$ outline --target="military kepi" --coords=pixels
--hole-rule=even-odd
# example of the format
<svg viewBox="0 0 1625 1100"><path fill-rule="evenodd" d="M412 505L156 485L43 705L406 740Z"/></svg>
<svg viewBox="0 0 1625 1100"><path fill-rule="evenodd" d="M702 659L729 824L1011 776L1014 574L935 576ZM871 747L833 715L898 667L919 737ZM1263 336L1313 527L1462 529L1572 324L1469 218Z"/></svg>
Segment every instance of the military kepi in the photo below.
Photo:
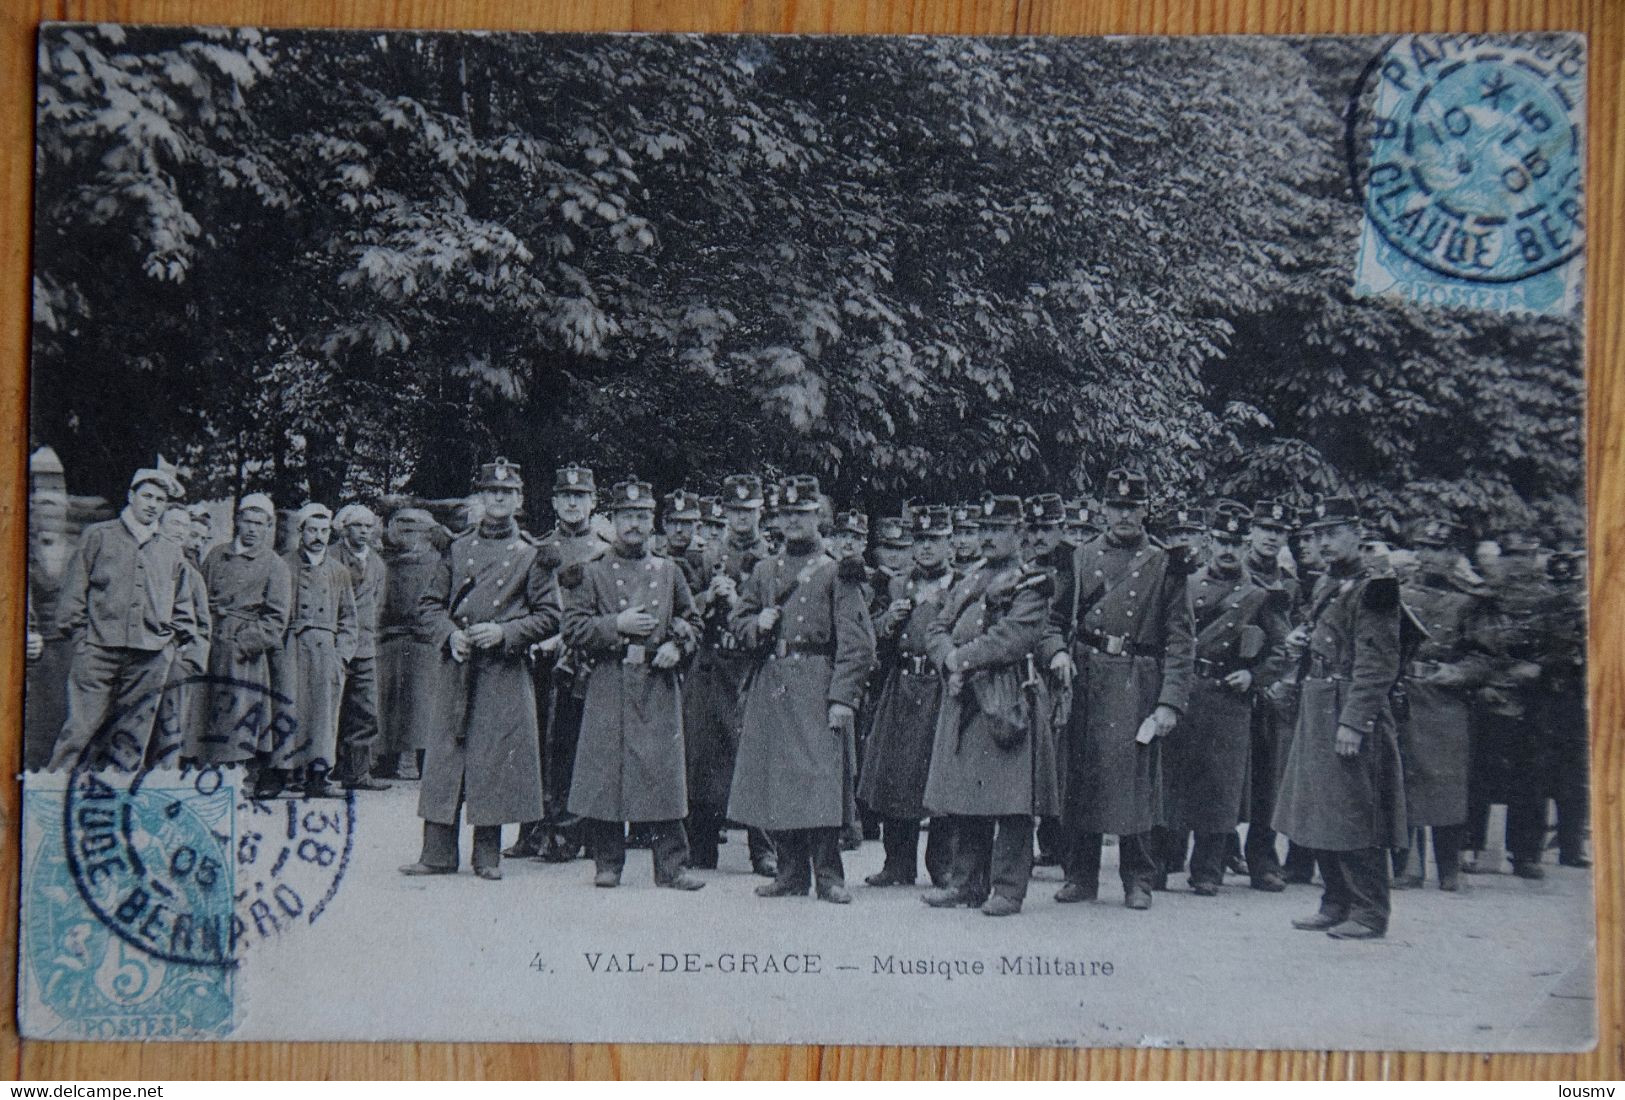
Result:
<svg viewBox="0 0 1625 1100"><path fill-rule="evenodd" d="M720 500L725 507L742 508L751 508L760 507L763 503L763 486L761 478L752 474L734 474L724 478Z"/></svg>
<svg viewBox="0 0 1625 1100"><path fill-rule="evenodd" d="M1110 471L1107 476L1105 500L1106 505L1117 504L1144 505L1148 499L1148 482L1145 474L1137 469L1119 467Z"/></svg>
<svg viewBox="0 0 1625 1100"><path fill-rule="evenodd" d="M1317 499L1309 511L1304 527L1311 529L1359 523L1360 518L1358 506L1353 498L1345 496L1322 496Z"/></svg>
<svg viewBox="0 0 1625 1100"><path fill-rule="evenodd" d="M1022 498L1018 496L988 494L982 498L978 520L981 525L1018 525L1023 521L1024 511Z"/></svg>
<svg viewBox="0 0 1625 1100"><path fill-rule="evenodd" d="M568 492L595 492L594 472L589 468L571 463L556 469L553 489L553 493Z"/></svg>
<svg viewBox="0 0 1625 1100"><path fill-rule="evenodd" d="M794 475L783 479L779 484L779 509L786 511L818 511L820 507L820 489L818 479L812 475Z"/></svg>
<svg viewBox="0 0 1625 1100"><path fill-rule="evenodd" d="M479 467L474 486L476 490L501 489L523 490L521 467L502 457L498 457L492 462L483 464Z"/></svg>
<svg viewBox="0 0 1625 1100"><path fill-rule="evenodd" d="M666 495L664 500L666 520L700 520L702 517L700 497L688 490L678 489Z"/></svg>
<svg viewBox="0 0 1625 1100"><path fill-rule="evenodd" d="M656 507L654 493L649 483L632 478L615 484L612 491L609 506L612 511L628 509L645 509L652 510Z"/></svg>

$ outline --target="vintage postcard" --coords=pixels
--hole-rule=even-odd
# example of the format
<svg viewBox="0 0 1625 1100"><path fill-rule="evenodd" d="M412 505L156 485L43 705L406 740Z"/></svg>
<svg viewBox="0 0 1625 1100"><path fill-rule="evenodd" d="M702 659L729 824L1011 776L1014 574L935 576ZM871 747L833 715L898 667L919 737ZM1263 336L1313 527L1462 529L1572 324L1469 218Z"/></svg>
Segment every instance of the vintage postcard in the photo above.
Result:
<svg viewBox="0 0 1625 1100"><path fill-rule="evenodd" d="M445 1040L1124 1046L1570 1051L1595 1043L1595 931L1589 845L1584 477L1585 38L1573 34L1351 38L872 38L365 32L48 24L38 38L19 1014L24 1036L54 1039Z"/></svg>

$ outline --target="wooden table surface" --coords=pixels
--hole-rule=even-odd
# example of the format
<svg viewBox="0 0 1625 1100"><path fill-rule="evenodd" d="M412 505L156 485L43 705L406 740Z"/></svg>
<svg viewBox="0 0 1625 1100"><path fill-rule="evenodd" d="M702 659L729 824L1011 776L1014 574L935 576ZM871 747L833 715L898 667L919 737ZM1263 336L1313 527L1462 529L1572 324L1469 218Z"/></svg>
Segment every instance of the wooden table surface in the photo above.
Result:
<svg viewBox="0 0 1625 1100"><path fill-rule="evenodd" d="M1620 147L1625 5L1617 0L1489 2L1485 0L1211 0L1207 2L1014 3L991 0L762 0L571 2L478 0L83 0L59 3L0 0L0 325L0 541L5 565L0 638L22 637L27 432L25 423L34 29L39 20L538 30L1019 34L1373 33L1557 29L1586 31L1590 45L1589 126L1588 447L1592 577L1591 678L1595 884L1598 909L1599 1046L1589 1054L1551 1055L927 1048L450 1044L92 1044L21 1042L9 1007L0 1037L0 1072L31 1080L218 1078L564 1077L791 1078L1027 1077L1044 1078L1550 1078L1568 1081L1625 1077L1625 977L1621 969L1622 845L1621 633L1622 495L1625 491L1618 427L1624 408L1622 318L1625 314L1625 164ZM14 1005L19 790L10 776L0 785L0 984ZM8 644L0 657L0 759L19 760L22 648Z"/></svg>

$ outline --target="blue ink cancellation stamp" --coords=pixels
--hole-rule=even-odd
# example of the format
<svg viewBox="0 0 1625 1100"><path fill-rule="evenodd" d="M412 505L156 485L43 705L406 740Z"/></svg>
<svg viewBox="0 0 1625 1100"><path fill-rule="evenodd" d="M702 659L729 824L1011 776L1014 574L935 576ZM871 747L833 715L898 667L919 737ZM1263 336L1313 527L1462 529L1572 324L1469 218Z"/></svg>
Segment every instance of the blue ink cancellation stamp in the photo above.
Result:
<svg viewBox="0 0 1625 1100"><path fill-rule="evenodd" d="M1412 35L1397 39L1368 65L1348 107L1346 144L1351 180L1363 212L1354 286L1356 295L1392 295L1427 304L1529 314L1572 315L1581 302L1584 242L1585 41L1577 34L1536 35Z"/></svg>
<svg viewBox="0 0 1625 1100"><path fill-rule="evenodd" d="M22 908L22 953L19 996L22 1032L32 1037L100 1040L209 1038L228 1035L235 1026L239 975L234 968L172 957L144 949L131 940L170 941L172 933L206 953L230 928L235 867L231 858L235 789L226 783L206 795L194 787L146 787L134 799L81 801L79 873L65 845L68 790L28 790L25 795ZM127 826L135 851L162 871L166 894L155 900L145 889L130 889L121 836ZM80 877L102 905L99 913L82 894Z"/></svg>
<svg viewBox="0 0 1625 1100"><path fill-rule="evenodd" d="M163 755L154 763L114 716L98 733L71 772L25 776L20 1013L22 1034L35 1038L178 1039L218 1037L231 1033L242 1015L242 956L254 946L316 921L337 894L353 847L354 800L255 799L238 768L213 766L174 768ZM256 684L201 676L193 680L239 698L231 713L251 714L280 700Z"/></svg>

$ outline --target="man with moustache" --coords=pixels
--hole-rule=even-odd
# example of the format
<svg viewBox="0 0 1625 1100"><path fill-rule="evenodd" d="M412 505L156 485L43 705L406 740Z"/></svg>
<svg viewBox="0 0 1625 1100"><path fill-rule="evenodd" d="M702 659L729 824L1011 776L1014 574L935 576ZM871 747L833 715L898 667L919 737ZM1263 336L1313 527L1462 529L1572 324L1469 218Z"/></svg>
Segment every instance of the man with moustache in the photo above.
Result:
<svg viewBox="0 0 1625 1100"><path fill-rule="evenodd" d="M1196 634L1193 684L1189 707L1164 744L1166 822L1181 861L1187 834L1196 834L1190 858L1190 885L1197 896L1215 896L1222 883L1227 851L1237 825L1247 779L1252 727L1252 697L1283 667L1285 638L1290 628L1286 593L1256 584L1243 567L1251 516L1244 504L1221 499L1212 511L1208 536L1209 561L1187 580Z"/></svg>
<svg viewBox="0 0 1625 1100"><path fill-rule="evenodd" d="M924 794L941 695L941 679L927 647L928 629L957 577L947 562L953 528L948 507L918 507L913 514L913 569L889 582L887 605L875 621L878 663L884 674L874 705L874 715L862 768L858 797L880 820L885 857L882 869L864 879L869 886L914 885L918 869L918 843L922 818L927 817ZM935 886L947 885L952 858L946 817L932 822L925 855L926 872Z"/></svg>
<svg viewBox="0 0 1625 1100"><path fill-rule="evenodd" d="M931 908L978 907L985 916L1002 917L1020 913L1031 873L1034 816L1057 813L1060 799L1046 693L1041 689L1034 657L1047 631L1053 580L1045 569L1024 564L1021 558L1023 502L1019 496L987 496L981 514L983 565L954 585L927 631L927 650L947 681L934 735L924 801L933 815L952 815L954 854L948 883L921 896Z"/></svg>
<svg viewBox="0 0 1625 1100"><path fill-rule="evenodd" d="M1295 715L1293 686L1280 680L1292 670L1282 651L1277 676L1255 683L1252 693L1252 747L1247 815L1248 826L1244 851L1252 888L1265 892L1281 892L1286 888L1276 835L1270 825L1286 752L1285 741L1290 735ZM1282 592L1289 624L1299 605L1297 579L1283 568L1279 559L1282 547L1295 519L1296 509L1282 500L1259 500L1252 507L1248 552L1244 565L1249 579L1258 586Z"/></svg>
<svg viewBox="0 0 1625 1100"><path fill-rule="evenodd" d="M444 724L426 747L418 810L425 823L420 860L399 870L407 876L454 874L459 867L459 821L464 811L473 831L472 867L477 878L500 881L501 829L504 824L537 820L544 801L535 698L525 656L532 645L557 633L560 616L555 575L533 539L523 532L516 519L524 499L521 467L501 457L480 467L474 487L483 510L479 524L453 541L423 599L447 681L448 705Z"/></svg>
<svg viewBox="0 0 1625 1100"><path fill-rule="evenodd" d="M1066 502L1063 528L1064 538L1074 546L1080 546L1101 533L1098 521L1100 506L1097 502L1085 499L1074 499Z"/></svg>
<svg viewBox="0 0 1625 1100"><path fill-rule="evenodd" d="M771 556L759 528L763 486L755 474L732 474L724 480L720 497L727 532L707 553L711 571L695 597L701 623L700 642L683 689L684 733L687 763L690 867L715 870L718 860L718 839L726 824L728 800L739 742L744 689L755 661L729 627L729 619L740 598L739 587L759 563ZM779 873L771 842L762 828L747 828L748 853L754 873L771 879Z"/></svg>
<svg viewBox="0 0 1625 1100"><path fill-rule="evenodd" d="M1054 601L1042 656L1053 674L1078 684L1066 735L1069 766L1063 815L1063 867L1067 878L1055 900L1070 903L1096 899L1103 834L1116 834L1126 907L1148 910L1157 870L1150 832L1161 816L1162 776L1161 739L1173 730L1188 701L1194 649L1192 612L1185 582L1190 567L1183 556L1151 542L1146 533L1147 480L1140 471L1117 467L1107 475L1106 532L1074 553L1072 576L1077 580L1068 599Z"/></svg>
<svg viewBox="0 0 1625 1100"><path fill-rule="evenodd" d="M583 682L579 679L579 657L565 645L562 636L556 633L538 640L533 652L536 699L546 701L541 751L546 794L543 818L522 824L515 844L502 853L512 858L534 857L550 863L573 860L582 849L583 837L567 806L582 715ZM553 572L594 560L608 552L608 542L593 525L596 496L595 478L592 469L571 463L556 469L551 503L558 524L537 541L542 563Z"/></svg>
<svg viewBox="0 0 1625 1100"><path fill-rule="evenodd" d="M66 717L49 763L50 771L74 767L110 714L119 713L119 729L135 738L144 757L150 744L161 693L175 652L198 632L182 546L159 536L157 525L166 504L182 495L180 483L167 469L145 468L132 475L125 506L117 518L87 526L69 565L57 602L56 632L73 643L68 676Z"/></svg>
<svg viewBox="0 0 1625 1100"><path fill-rule="evenodd" d="M281 695L291 702L295 723L274 734L270 747L268 777L285 789L299 790L307 798L341 797L343 793L329 783L335 772L339 731L339 713L347 663L355 654L359 628L349 570L330 549L333 513L327 506L311 501L295 512L293 527L299 545L284 557L293 583L288 628L280 647L272 653L272 674Z"/></svg>
<svg viewBox="0 0 1625 1100"><path fill-rule="evenodd" d="M1390 916L1389 850L1406 845L1404 793L1398 741L1389 694L1401 673L1402 607L1396 578L1374 576L1360 559L1360 516L1352 498L1334 497L1318 500L1306 533L1326 571L1317 583L1306 622L1288 637L1288 651L1300 662L1300 704L1274 820L1274 829L1315 850L1325 885L1318 913L1292 923L1301 930L1324 931L1336 939L1377 939L1386 934Z"/></svg>
<svg viewBox="0 0 1625 1100"><path fill-rule="evenodd" d="M1025 532L1023 549L1027 560L1049 572L1054 586L1055 599L1069 599L1073 580L1071 574L1073 552L1080 543L1071 540L1065 535L1066 506L1057 493L1030 496L1024 503ZM1047 815L1038 822L1036 866L1053 866L1059 863L1058 851L1061 841L1060 821L1058 815ZM1051 672L1049 685L1052 702L1051 729L1064 725L1071 704L1070 682ZM1064 745L1057 744L1058 775L1065 777L1067 764Z"/></svg>
<svg viewBox="0 0 1625 1100"><path fill-rule="evenodd" d="M688 490L680 488L664 496L661 518L661 535L660 540L650 539L648 549L672 560L682 572L693 593L704 583L703 545L697 538L701 515L700 497Z"/></svg>
<svg viewBox="0 0 1625 1100"><path fill-rule="evenodd" d="M756 889L761 897L802 896L816 883L820 900L849 904L838 837L849 811L853 775L855 711L876 650L860 559L847 558L838 563L825 550L817 529L819 486L816 477L799 474L782 482L780 499L785 528L785 551L756 565L745 585L730 622L742 645L760 660L746 696L740 745L729 800L729 817L773 832L779 865L777 879Z"/></svg>
<svg viewBox="0 0 1625 1100"><path fill-rule="evenodd" d="M586 659L584 718L573 775L568 811L585 822L590 850L596 865L595 887L619 886L626 857L626 822L640 826L652 850L656 886L694 891L706 885L683 869L689 853L682 820L688 810L677 668L696 647L700 619L682 571L671 559L649 551L656 507L652 487L634 478L614 485L610 505L616 538L608 555L560 571L565 637Z"/></svg>
<svg viewBox="0 0 1625 1100"><path fill-rule="evenodd" d="M334 519L340 537L334 555L349 570L356 604L358 634L355 654L347 664L344 692L340 710L340 735L337 773L346 790L384 790L391 785L372 776L373 755L379 736L378 628L381 604L386 581L386 566L372 544L379 520L375 513L357 502L344 505Z"/></svg>

